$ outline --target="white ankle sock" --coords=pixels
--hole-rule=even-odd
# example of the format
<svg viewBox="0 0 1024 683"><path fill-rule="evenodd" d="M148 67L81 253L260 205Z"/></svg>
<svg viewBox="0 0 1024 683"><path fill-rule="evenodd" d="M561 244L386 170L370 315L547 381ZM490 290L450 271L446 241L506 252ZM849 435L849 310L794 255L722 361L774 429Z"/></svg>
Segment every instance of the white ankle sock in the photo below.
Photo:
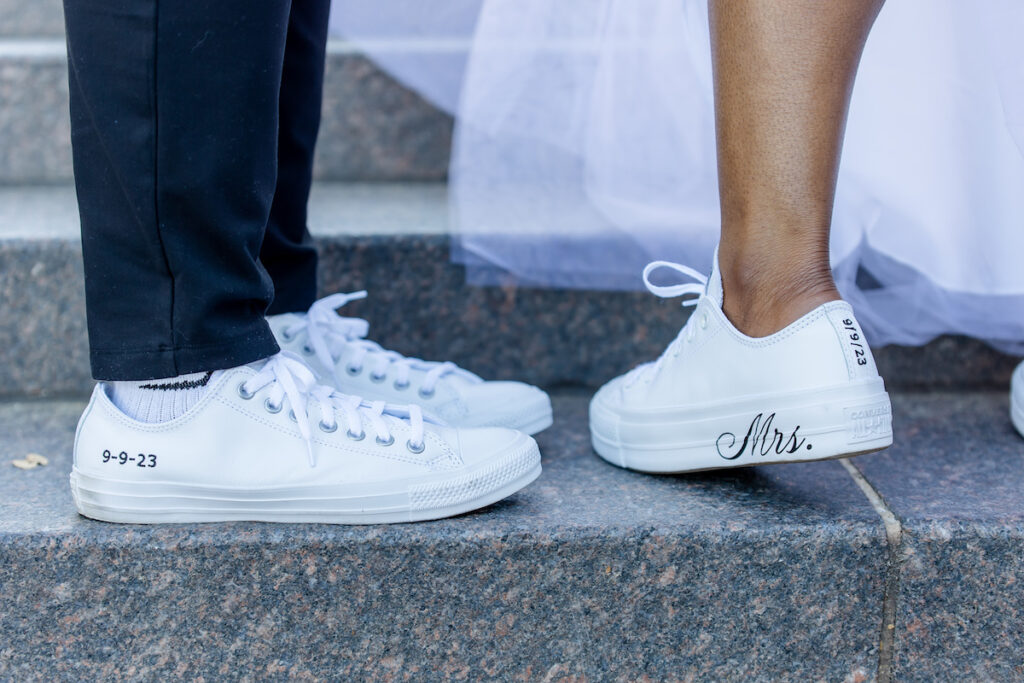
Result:
<svg viewBox="0 0 1024 683"><path fill-rule="evenodd" d="M131 381L104 382L109 397L116 407L130 417L141 422L154 423L169 421L185 413L202 398L210 381L214 376L215 372L200 372L170 378L137 382Z"/></svg>

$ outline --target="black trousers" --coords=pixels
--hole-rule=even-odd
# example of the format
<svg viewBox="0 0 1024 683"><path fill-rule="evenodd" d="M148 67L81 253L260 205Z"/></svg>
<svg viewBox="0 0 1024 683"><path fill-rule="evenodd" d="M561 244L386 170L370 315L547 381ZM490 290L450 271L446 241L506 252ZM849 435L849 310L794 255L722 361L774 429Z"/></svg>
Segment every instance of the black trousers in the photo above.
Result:
<svg viewBox="0 0 1024 683"><path fill-rule="evenodd" d="M140 380L236 366L274 354L279 349L265 321L265 314L305 310L316 297L316 256L307 227L306 214L314 147L319 126L329 0L65 0L74 168L81 219L91 365L95 379Z"/></svg>

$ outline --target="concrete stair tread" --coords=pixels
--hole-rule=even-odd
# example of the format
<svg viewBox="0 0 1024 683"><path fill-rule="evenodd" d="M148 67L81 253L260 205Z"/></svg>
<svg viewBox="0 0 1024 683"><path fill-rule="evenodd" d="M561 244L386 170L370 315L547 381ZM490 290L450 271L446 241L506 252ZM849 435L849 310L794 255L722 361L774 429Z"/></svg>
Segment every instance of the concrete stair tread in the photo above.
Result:
<svg viewBox="0 0 1024 683"><path fill-rule="evenodd" d="M472 678L537 677L539 672L604 679L620 676L861 680L895 676L899 680L942 680L950 678L1019 679L1024 635L1018 587L1024 584L1024 442L1008 427L1004 393L894 394L895 447L850 461L762 467L694 475L654 477L610 467L590 452L585 420L588 392L555 393L556 426L539 436L546 472L536 483L504 502L467 516L425 524L363 527L250 524L127 526L94 522L75 515L66 481L79 402L33 402L0 404L0 584L0 620L9 641L0 647L0 677L47 668L83 676L180 674L211 677L231 666L327 677L386 675L390 668ZM50 457L50 466L22 472L8 463L32 451ZM99 629L116 640L112 646L89 635ZM893 629L882 623L889 608ZM228 645L246 642L244 653Z"/></svg>

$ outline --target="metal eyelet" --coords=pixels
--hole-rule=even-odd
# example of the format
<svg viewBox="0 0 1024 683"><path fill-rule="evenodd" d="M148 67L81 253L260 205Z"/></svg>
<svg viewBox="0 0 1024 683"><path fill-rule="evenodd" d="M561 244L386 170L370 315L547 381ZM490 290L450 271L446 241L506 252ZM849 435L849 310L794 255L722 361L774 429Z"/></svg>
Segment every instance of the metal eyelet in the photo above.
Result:
<svg viewBox="0 0 1024 683"><path fill-rule="evenodd" d="M708 317L706 313L703 313L701 317L700 324L700 325L702 329L706 329L708 322Z"/></svg>
<svg viewBox="0 0 1024 683"><path fill-rule="evenodd" d="M393 385L396 390L403 390L409 387L410 383L409 382L401 383L396 380Z"/></svg>
<svg viewBox="0 0 1024 683"><path fill-rule="evenodd" d="M314 350L310 345L307 344L302 347L302 352L306 355L313 355L315 351Z"/></svg>
<svg viewBox="0 0 1024 683"><path fill-rule="evenodd" d="M345 433L351 440L356 441L360 441L364 439L366 435L365 430L357 434L353 434L350 429Z"/></svg>
<svg viewBox="0 0 1024 683"><path fill-rule="evenodd" d="M320 430L326 433L332 433L338 430L338 423L336 422L330 426L326 425L322 420L319 423Z"/></svg>
<svg viewBox="0 0 1024 683"><path fill-rule="evenodd" d="M382 446L391 446L395 440L393 435L389 435L388 440L381 440L379 436L375 438L377 445Z"/></svg>
<svg viewBox="0 0 1024 683"><path fill-rule="evenodd" d="M296 335L292 333L286 329L282 331L282 337L284 341L289 342L293 341Z"/></svg>
<svg viewBox="0 0 1024 683"><path fill-rule="evenodd" d="M256 393L248 391L245 387L245 382L243 382L238 385L237 390L239 397L245 400L250 400Z"/></svg>
<svg viewBox="0 0 1024 683"><path fill-rule="evenodd" d="M377 383L381 383L385 381L387 375L378 375L375 373L371 373L369 377L372 382Z"/></svg>
<svg viewBox="0 0 1024 683"><path fill-rule="evenodd" d="M409 451L415 454L421 454L425 449L425 443L422 442L414 445L412 441L408 439L406 446Z"/></svg>
<svg viewBox="0 0 1024 683"><path fill-rule="evenodd" d="M349 364L346 368L347 375L355 377L359 375L362 371L362 366L358 367L354 367Z"/></svg>
<svg viewBox="0 0 1024 683"><path fill-rule="evenodd" d="M272 404L269 397L264 401L264 408L270 413L275 414L280 412L283 408L283 404L276 405Z"/></svg>
<svg viewBox="0 0 1024 683"><path fill-rule="evenodd" d="M433 397L435 393L434 388L428 391L420 387L418 394L421 398L426 399Z"/></svg>
<svg viewBox="0 0 1024 683"><path fill-rule="evenodd" d="M297 417L294 411L295 410L290 409L288 416L290 420L297 423Z"/></svg>

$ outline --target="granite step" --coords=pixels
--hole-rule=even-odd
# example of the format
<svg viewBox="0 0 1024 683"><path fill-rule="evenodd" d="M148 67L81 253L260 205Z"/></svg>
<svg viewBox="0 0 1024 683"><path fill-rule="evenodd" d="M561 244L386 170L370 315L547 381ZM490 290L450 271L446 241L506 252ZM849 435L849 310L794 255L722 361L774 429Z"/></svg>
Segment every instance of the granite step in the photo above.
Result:
<svg viewBox="0 0 1024 683"><path fill-rule="evenodd" d="M446 189L442 184L318 184L312 193L310 223L322 256L320 288L323 293L368 289L372 298L349 305L349 314L370 319L373 338L394 349L421 357L450 359L489 378L519 378L542 386L567 385L597 386L639 362L656 357L683 323L677 302L657 299L643 292L552 291L519 287L481 288L466 286L463 267L450 263ZM70 186L0 188L0 398L85 396L91 387L87 357L81 258L74 191ZM891 347L877 350L878 363L890 387L920 390L954 388L1005 390L1016 360L975 341L961 338L942 338L922 348Z"/></svg>
<svg viewBox="0 0 1024 683"><path fill-rule="evenodd" d="M76 516L67 485L74 427L81 401L0 403L0 680L192 679L257 678L540 680L696 680L851 681L1022 680L1024 629L1019 587L1024 584L1024 442L1009 428L1003 392L897 393L893 398L897 445L887 451L854 459L677 476L650 476L610 467L591 453L585 423L587 393L565 390L554 393L555 426L539 436L545 470L540 480L506 501L459 518L414 525L350 527L242 523L145 527L99 523ZM49 457L50 465L27 471L9 465L32 451Z"/></svg>
<svg viewBox="0 0 1024 683"><path fill-rule="evenodd" d="M422 181L443 179L446 175L452 130L452 119L386 75L352 46L340 41L330 42L324 89L323 117L315 167L316 177L329 180L396 181ZM0 185L66 182L72 178L66 53L64 38L29 36L0 38ZM459 46L410 43L397 40L385 46L388 50L411 53L422 59L444 58L445 51L458 50ZM45 18L32 1L18 3L17 14L29 25ZM0 27L5 20L4 6L0 5ZM13 5L6 5L10 15Z"/></svg>

